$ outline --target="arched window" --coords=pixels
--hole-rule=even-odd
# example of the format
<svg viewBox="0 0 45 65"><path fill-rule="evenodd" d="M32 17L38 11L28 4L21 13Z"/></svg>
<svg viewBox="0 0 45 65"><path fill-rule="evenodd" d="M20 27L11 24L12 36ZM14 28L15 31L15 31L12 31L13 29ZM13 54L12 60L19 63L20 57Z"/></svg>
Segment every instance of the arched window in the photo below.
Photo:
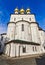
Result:
<svg viewBox="0 0 45 65"><path fill-rule="evenodd" d="M24 31L24 24L22 24L22 31Z"/></svg>

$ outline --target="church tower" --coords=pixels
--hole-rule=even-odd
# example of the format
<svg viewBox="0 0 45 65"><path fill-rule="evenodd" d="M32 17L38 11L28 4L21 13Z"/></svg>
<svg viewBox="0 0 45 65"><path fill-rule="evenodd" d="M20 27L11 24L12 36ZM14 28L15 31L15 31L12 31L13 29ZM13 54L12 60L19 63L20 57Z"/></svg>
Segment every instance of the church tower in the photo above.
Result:
<svg viewBox="0 0 45 65"><path fill-rule="evenodd" d="M22 9L19 11L16 7L15 12L16 13L11 15L11 16L9 24L8 22L8 26L7 37L8 35L10 40L16 40L14 39L18 40L17 39L31 42L31 41L35 42L40 43L38 35L38 24L36 22L34 14L31 14L30 11L29 7L26 11L26 15L25 12L25 11L26 10ZM35 36L35 40L34 38Z"/></svg>
<svg viewBox="0 0 45 65"><path fill-rule="evenodd" d="M10 21L8 24L7 35L8 40L9 39L7 44L6 45L5 55L6 54L9 56L13 57L26 55L33 54L37 53L36 54L38 53L39 55L39 51L41 54L41 47L40 49L41 45L40 47L41 42L39 34L39 25L36 21L35 19L35 15L33 14L31 14L31 12L29 8L28 7L25 11L23 8L19 10L17 7L14 11L14 14L11 14Z"/></svg>

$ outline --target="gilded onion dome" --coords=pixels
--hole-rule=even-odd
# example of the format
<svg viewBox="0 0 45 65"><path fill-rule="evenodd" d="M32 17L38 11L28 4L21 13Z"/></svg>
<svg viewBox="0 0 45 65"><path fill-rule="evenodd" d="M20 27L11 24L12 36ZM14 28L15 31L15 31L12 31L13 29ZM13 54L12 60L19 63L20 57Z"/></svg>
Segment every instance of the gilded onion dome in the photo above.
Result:
<svg viewBox="0 0 45 65"><path fill-rule="evenodd" d="M17 7L14 11L17 12L19 11Z"/></svg>
<svg viewBox="0 0 45 65"><path fill-rule="evenodd" d="M24 14L25 10L23 9L21 9L20 12L22 14Z"/></svg>
<svg viewBox="0 0 45 65"><path fill-rule="evenodd" d="M30 13L30 9L28 8L26 11L26 13Z"/></svg>

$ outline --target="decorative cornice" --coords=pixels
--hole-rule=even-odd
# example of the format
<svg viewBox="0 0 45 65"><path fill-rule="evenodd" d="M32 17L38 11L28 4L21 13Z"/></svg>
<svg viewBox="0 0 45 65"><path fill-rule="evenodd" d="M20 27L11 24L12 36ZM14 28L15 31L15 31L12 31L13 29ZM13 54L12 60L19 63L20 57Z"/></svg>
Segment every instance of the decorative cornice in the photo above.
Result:
<svg viewBox="0 0 45 65"><path fill-rule="evenodd" d="M24 22L22 21L26 22L30 23L31 22L21 19L23 20L16 21L15 23L22 22L20 21Z"/></svg>
<svg viewBox="0 0 45 65"><path fill-rule="evenodd" d="M11 43L11 42L19 44L23 44L21 43L25 44L36 45L41 45L39 43L31 42L20 40L12 40L6 43L5 44L5 45Z"/></svg>
<svg viewBox="0 0 45 65"><path fill-rule="evenodd" d="M14 23L22 22L20 21L29 22L27 23L32 24L33 23L38 25L38 26L40 25L36 22L32 22L28 21L21 19L23 20L20 20Z"/></svg>
<svg viewBox="0 0 45 65"><path fill-rule="evenodd" d="M15 25L15 22L8 22L7 25L11 23L11 24L14 23Z"/></svg>
<svg viewBox="0 0 45 65"><path fill-rule="evenodd" d="M39 24L36 22L32 22L28 21L21 19L23 20L21 20L14 22L8 22L7 25L11 23L14 23L15 24L22 21L27 22L30 24L37 24L39 30L41 30L45 32L45 30L43 30L40 26L39 28Z"/></svg>

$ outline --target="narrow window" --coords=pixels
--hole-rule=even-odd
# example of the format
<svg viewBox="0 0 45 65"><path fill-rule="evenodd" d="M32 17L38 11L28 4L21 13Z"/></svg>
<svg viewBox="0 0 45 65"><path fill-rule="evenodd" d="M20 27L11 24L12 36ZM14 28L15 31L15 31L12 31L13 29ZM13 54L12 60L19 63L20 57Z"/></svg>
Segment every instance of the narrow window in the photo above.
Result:
<svg viewBox="0 0 45 65"><path fill-rule="evenodd" d="M26 51L26 47L23 47L23 53L27 52Z"/></svg>
<svg viewBox="0 0 45 65"><path fill-rule="evenodd" d="M45 50L45 45L44 48Z"/></svg>
<svg viewBox="0 0 45 65"><path fill-rule="evenodd" d="M0 43L0 51L1 49L1 41Z"/></svg>
<svg viewBox="0 0 45 65"><path fill-rule="evenodd" d="M24 31L24 24L22 24L22 31Z"/></svg>
<svg viewBox="0 0 45 65"><path fill-rule="evenodd" d="M31 22L31 17L30 20Z"/></svg>
<svg viewBox="0 0 45 65"><path fill-rule="evenodd" d="M33 50L34 52L34 48L33 46Z"/></svg>
<svg viewBox="0 0 45 65"><path fill-rule="evenodd" d="M29 35L30 33L30 25L28 29L29 29Z"/></svg>
<svg viewBox="0 0 45 65"><path fill-rule="evenodd" d="M35 51L37 51L37 48L35 46Z"/></svg>
<svg viewBox="0 0 45 65"><path fill-rule="evenodd" d="M14 18L14 22L16 19L17 18Z"/></svg>
<svg viewBox="0 0 45 65"><path fill-rule="evenodd" d="M23 18L22 19L23 21Z"/></svg>

